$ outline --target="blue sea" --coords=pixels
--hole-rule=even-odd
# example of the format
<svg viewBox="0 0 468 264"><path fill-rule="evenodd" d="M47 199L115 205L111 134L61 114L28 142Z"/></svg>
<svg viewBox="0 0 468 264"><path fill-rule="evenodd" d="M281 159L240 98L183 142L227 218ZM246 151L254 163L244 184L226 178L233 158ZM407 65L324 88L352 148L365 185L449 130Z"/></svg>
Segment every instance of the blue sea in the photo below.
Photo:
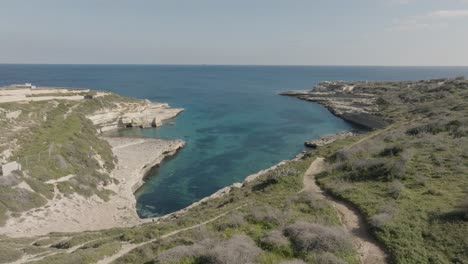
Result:
<svg viewBox="0 0 468 264"><path fill-rule="evenodd" d="M271 166L282 160L291 158L303 150L303 142L321 135L351 129L351 125L329 113L326 109L317 104L277 95L280 91L310 89L318 82L328 80L411 80L462 76L468 76L468 67L365 67L331 66L212 66L132 65L0 65L0 86L15 83L31 82L36 85L90 88L111 91L124 95L168 103L174 107L183 107L185 111L162 127L143 129L134 128L120 131L121 135L142 136L173 139L178 138L186 141L186 147L175 156L164 161L161 167L151 173L143 187L136 192L138 213L142 217L162 215L178 210L232 183L241 181L248 175Z"/></svg>

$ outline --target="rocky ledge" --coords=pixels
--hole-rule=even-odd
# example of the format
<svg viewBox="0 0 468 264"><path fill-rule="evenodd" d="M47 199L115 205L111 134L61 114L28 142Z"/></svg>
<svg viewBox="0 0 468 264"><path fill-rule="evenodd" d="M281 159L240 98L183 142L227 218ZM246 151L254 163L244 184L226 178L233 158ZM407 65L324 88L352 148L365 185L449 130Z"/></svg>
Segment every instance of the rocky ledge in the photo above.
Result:
<svg viewBox="0 0 468 264"><path fill-rule="evenodd" d="M104 109L87 116L93 123L97 127L99 132L103 132L118 128L139 127L143 128L148 127L156 127L162 125L162 121L175 117L184 110L180 108L170 108L168 104L162 103L154 103L147 100L139 102L131 102L119 103L116 107L109 109Z"/></svg>
<svg viewBox="0 0 468 264"><path fill-rule="evenodd" d="M308 91L289 91L281 93L279 95L292 96L302 100L316 102L324 106L328 109L335 115L359 126L369 129L376 129L384 127L388 125L388 121L377 115L378 106L377 105L377 95L371 91L372 87L372 83L366 82L332 82L326 81L316 85L314 90Z"/></svg>
<svg viewBox="0 0 468 264"><path fill-rule="evenodd" d="M325 135L313 140L307 141L304 144L306 147L313 148L313 149L327 145L332 143L337 140L356 135L356 133L355 132L347 131L344 131L333 134Z"/></svg>

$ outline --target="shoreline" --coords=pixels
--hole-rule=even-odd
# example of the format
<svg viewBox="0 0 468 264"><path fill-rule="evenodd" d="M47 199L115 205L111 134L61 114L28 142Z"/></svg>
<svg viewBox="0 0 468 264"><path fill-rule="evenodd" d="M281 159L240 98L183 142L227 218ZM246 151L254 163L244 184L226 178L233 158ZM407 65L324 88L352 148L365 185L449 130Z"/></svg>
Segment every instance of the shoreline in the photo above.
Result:
<svg viewBox="0 0 468 264"><path fill-rule="evenodd" d="M242 182L236 182L220 189L216 191L210 195L200 199L185 207L176 211L161 216L145 218L141 218L143 223L149 223L154 222L158 223L162 221L172 220L182 216L191 209L192 209L205 202L210 200L219 198L225 195L229 194L230 191L235 188L241 188L247 184L255 180L259 177L291 161L296 161L301 159L309 152L306 150L304 150L291 159L283 160L272 166L268 168L259 171L250 175L246 176ZM319 148L332 143L337 140L355 136L360 135L355 131L340 131L335 133L321 136L315 139L306 142L318 141L322 141L322 144L317 145L315 148L309 148L309 151L314 149ZM327 139L324 141L324 137Z"/></svg>
<svg viewBox="0 0 468 264"><path fill-rule="evenodd" d="M46 206L30 210L23 213L20 218L10 218L4 226L0 228L1 234L13 237L25 237L42 236L54 232L74 232L95 231L119 227L129 227L145 223L138 216L136 210L136 199L134 195L135 188L141 187L148 172L153 168L161 163L163 159L174 154L186 144L182 140L167 140L144 138L133 138L118 137L114 138L102 138L111 144L113 153L117 156L118 160L116 167L112 173L112 178L117 179L120 183L110 185L105 188L114 192L107 202L94 195L88 198L75 194L60 199L56 197L48 202ZM56 182L61 182L60 178Z"/></svg>
<svg viewBox="0 0 468 264"><path fill-rule="evenodd" d="M354 83L351 85L347 82L331 82L327 81L315 84L315 90L305 91L290 91L280 92L279 95L284 96L294 97L298 99L313 102L323 106L331 113L335 116L353 124L359 130L371 130L383 128L390 124L389 120L386 120L377 114L378 104L378 98L374 95L366 92L359 85L359 83Z"/></svg>
<svg viewBox="0 0 468 264"><path fill-rule="evenodd" d="M154 127L163 125L166 120L171 119L183 112L183 108L172 108L166 103L160 103L143 100L122 97L111 92L95 91L88 89L84 89L57 87L35 87L26 88L20 85L12 85L0 90L0 103L29 104L36 101L45 101L57 105L57 101L69 101L72 105L64 115L65 120L76 107L88 103L90 112L82 112L83 116L92 122L101 140L107 141L113 156L117 158L114 169L110 171L104 170L104 162L99 155L94 158L99 165L98 172L108 173L113 180L107 183L98 183L93 187L107 195L83 195L76 192L64 192L59 187L63 187L63 183L76 182L80 175L70 174L43 182L52 192L51 197L45 197L39 193L47 202L43 205L16 213L12 216L8 211L6 222L0 227L0 234L12 237L29 237L46 235L53 232L78 232L102 230L117 227L130 227L143 223L136 213L136 202L135 191L143 185L149 171L160 164L164 158L173 155L186 144L181 140L167 140L148 138L108 137L101 132L109 130L130 127ZM0 110L7 111L6 118L13 126L18 126L17 120L23 111L8 111L0 107ZM27 183L23 181L12 188L20 188L31 193L37 192ZM38 125L42 125L47 119L36 120ZM92 106L98 102L102 106L96 110Z"/></svg>
<svg viewBox="0 0 468 264"><path fill-rule="evenodd" d="M94 231L120 227L132 227L143 223L164 221L179 217L191 209L208 200L221 197L228 193L234 188L239 188L265 174L290 161L300 159L304 156L305 151L298 154L295 158L281 161L271 167L245 177L244 181L231 184L214 192L214 193L172 213L152 218L140 218L137 213L135 192L143 186L148 175L154 168L158 167L165 158L175 155L186 143L181 140L167 140L148 138L120 137L111 137L101 134L101 139L106 140L111 146L113 154L118 160L116 167L111 173L112 178L119 182L99 187L114 192L106 202L95 195L88 197L74 194L63 197L57 188L57 183L71 179L74 175L65 176L49 183L53 185L56 194L45 206L24 212L17 218L10 218L4 226L0 227L1 234L13 237L27 237L47 235L52 232L75 232ZM163 125L162 121L176 116L184 110L169 108L167 104L157 104L146 101L143 106L132 106L126 117L125 123L134 126L144 126ZM107 113L101 112L87 116L98 128L99 133L107 127L115 127L122 122L121 112L112 111ZM161 119L147 118L155 113L164 113ZM338 132L335 136L342 132Z"/></svg>
<svg viewBox="0 0 468 264"><path fill-rule="evenodd" d="M161 221L171 220L183 216L183 214L203 203L210 200L220 198L229 193L232 189L237 188L241 188L247 184L255 180L259 177L287 163L288 162L302 159L307 152L308 151L302 151L293 158L287 160L283 160L272 166L268 168L259 171L250 175L246 176L242 182L236 182L222 188L216 191L210 195L200 199L185 207L171 213L166 214L161 216L145 218L141 219L145 223L155 222L157 223Z"/></svg>

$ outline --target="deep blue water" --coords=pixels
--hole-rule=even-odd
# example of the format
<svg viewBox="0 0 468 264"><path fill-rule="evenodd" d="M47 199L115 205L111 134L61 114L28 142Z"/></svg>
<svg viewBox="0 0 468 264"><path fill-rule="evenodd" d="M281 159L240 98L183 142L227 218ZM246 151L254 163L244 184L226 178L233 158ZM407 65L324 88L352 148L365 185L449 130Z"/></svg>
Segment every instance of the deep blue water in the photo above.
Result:
<svg viewBox="0 0 468 264"><path fill-rule="evenodd" d="M242 181L247 175L268 167L282 160L291 158L303 149L304 141L321 135L351 128L349 124L335 117L319 105L276 95L282 90L311 89L316 82L327 80L407 80L461 76L468 76L468 67L340 67L304 66L214 66L116 65L0 65L0 85L29 82L39 85L79 87L107 90L134 97L169 103L173 106L185 108L185 112L165 126L158 128L125 130L120 134L168 138L181 138L188 143L179 154L163 163L162 167L147 178L147 182L136 194L138 202L138 211L141 216L165 214L184 207L197 200L211 194L218 189L237 181Z"/></svg>

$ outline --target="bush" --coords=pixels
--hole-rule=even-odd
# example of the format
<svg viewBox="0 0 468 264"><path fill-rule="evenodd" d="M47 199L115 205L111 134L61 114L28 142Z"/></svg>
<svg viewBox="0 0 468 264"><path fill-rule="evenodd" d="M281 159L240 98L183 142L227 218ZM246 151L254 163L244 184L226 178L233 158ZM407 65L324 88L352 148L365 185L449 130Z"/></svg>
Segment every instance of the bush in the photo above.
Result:
<svg viewBox="0 0 468 264"><path fill-rule="evenodd" d="M250 212L246 217L246 219L250 222L258 224L261 224L268 228L270 228L277 225L281 225L284 221L285 217L284 218L283 212L276 208L269 206L257 206L252 208Z"/></svg>
<svg viewBox="0 0 468 264"><path fill-rule="evenodd" d="M164 251L159 254L158 255L155 260L155 263L176 263L180 261L181 259L193 257L194 258L198 257L203 254L204 250L204 246L198 244L195 244L191 245L183 245L174 247Z"/></svg>
<svg viewBox="0 0 468 264"><path fill-rule="evenodd" d="M40 195L36 193L22 188L18 188L14 189L4 187L0 187L0 200L10 211L15 212L19 212L26 211L33 208L38 207L45 205L47 201Z"/></svg>
<svg viewBox="0 0 468 264"><path fill-rule="evenodd" d="M349 161L352 157L354 153L348 148L344 148L337 151L331 156L331 160L335 162L344 162Z"/></svg>
<svg viewBox="0 0 468 264"><path fill-rule="evenodd" d="M267 188L280 182L278 180L275 176L271 175L267 175L269 176L264 180L258 183L253 186L252 185L252 190L255 191L263 191Z"/></svg>
<svg viewBox="0 0 468 264"><path fill-rule="evenodd" d="M388 193L395 199L401 198L400 197L404 190L404 184L398 181L395 181L391 183L388 188Z"/></svg>
<svg viewBox="0 0 468 264"><path fill-rule="evenodd" d="M467 196L460 202L458 204L455 209L443 215L444 218L453 220L457 220L468 221L468 196Z"/></svg>
<svg viewBox="0 0 468 264"><path fill-rule="evenodd" d="M349 251L353 250L353 244L348 234L344 230L336 228L322 226L320 225L303 222L299 222L285 227L283 232L291 241L295 249L300 252L321 251L339 252L340 251Z"/></svg>
<svg viewBox="0 0 468 264"><path fill-rule="evenodd" d="M234 235L231 239L222 242L215 246L200 258L203 262L201 263L222 264L253 263L256 257L262 253L262 250L256 246L255 242L249 237L243 234L241 235Z"/></svg>
<svg viewBox="0 0 468 264"><path fill-rule="evenodd" d="M406 133L409 135L416 136L422 134L431 134L433 135L444 132L449 132L452 134L457 132L464 125L458 120L453 120L448 122L446 121L440 121L422 125L408 129Z"/></svg>
<svg viewBox="0 0 468 264"><path fill-rule="evenodd" d="M217 225L218 232L224 230L228 228L237 228L241 226L245 223L244 215L241 213L237 211L233 211L235 212L231 212L227 217L226 221L223 222Z"/></svg>
<svg viewBox="0 0 468 264"><path fill-rule="evenodd" d="M344 165L340 170L347 172L346 176L348 179L356 181L361 180L388 180L399 179L403 177L405 173L405 165L403 161L399 160L396 161L392 159L377 158L375 159L368 159L356 160L350 163Z"/></svg>
<svg viewBox="0 0 468 264"><path fill-rule="evenodd" d="M346 264L346 262L345 261L330 253L326 252L324 253L318 254L314 256L315 263L322 264Z"/></svg>
<svg viewBox="0 0 468 264"><path fill-rule="evenodd" d="M274 231L269 232L260 238L260 241L263 247L269 250L279 249L282 248L287 247L290 245L290 241L284 236L282 232L277 230L272 230Z"/></svg>
<svg viewBox="0 0 468 264"><path fill-rule="evenodd" d="M380 152L380 156L385 156L383 157L390 156L396 156L402 152L403 150L403 148L399 146L390 146L385 148Z"/></svg>
<svg viewBox="0 0 468 264"><path fill-rule="evenodd" d="M324 200L319 197L314 193L310 192L302 192L298 194L291 200L291 201L296 204L300 203L304 204L308 206L308 208L315 210L319 210L324 208L328 205L327 204Z"/></svg>
<svg viewBox="0 0 468 264"><path fill-rule="evenodd" d="M388 221L392 219L392 217L390 214L386 213L379 213L371 217L370 222L370 223L373 227L380 228L384 226Z"/></svg>
<svg viewBox="0 0 468 264"><path fill-rule="evenodd" d="M378 213L370 218L370 223L373 227L380 228L382 227L396 215L398 214L398 209L396 205L391 203L390 203L383 206L379 209Z"/></svg>
<svg viewBox="0 0 468 264"><path fill-rule="evenodd" d="M428 178L422 175L418 174L414 177L414 178L417 185L422 186L426 186L428 179Z"/></svg>
<svg viewBox="0 0 468 264"><path fill-rule="evenodd" d="M156 263L179 263L184 259L191 258L196 260L196 263L217 264L253 263L255 258L262 253L262 250L256 246L255 242L250 237L243 235L234 235L231 239L220 242L208 239L192 245L182 245L171 248L160 253L155 260Z"/></svg>
<svg viewBox="0 0 468 264"><path fill-rule="evenodd" d="M11 187L19 184L20 183L20 179L17 175L11 174L10 175L0 176L0 186L9 187Z"/></svg>

